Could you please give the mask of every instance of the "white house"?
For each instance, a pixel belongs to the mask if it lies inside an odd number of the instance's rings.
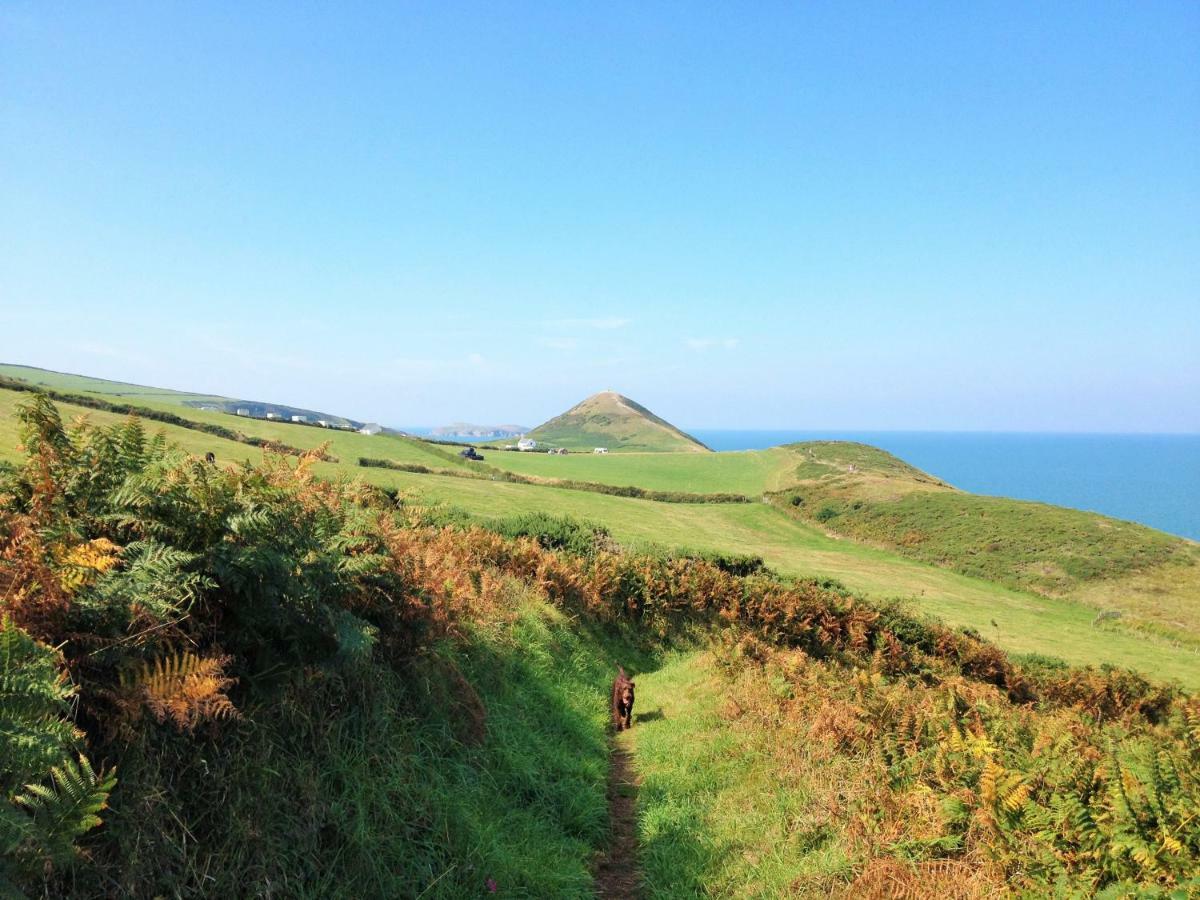
[[[294,423],[306,423],[308,418],[304,415],[292,415],[290,420]]]
[[[246,417],[250,417],[250,410],[246,408],[238,408],[236,411],[236,415]]]
[[[330,421],[323,419],[318,419],[316,424],[321,427],[326,428],[330,427]]]
[[[596,454],[603,455],[608,453],[608,449],[605,447],[596,447],[593,452]]]
[[[521,451],[527,451],[535,449],[537,444],[536,440],[525,438],[523,438],[518,441],[517,448]]]
[[[273,412],[266,412],[266,419],[271,420],[280,420],[283,418],[280,414]]]
[[[377,435],[382,431],[382,427],[375,423],[368,423],[358,430],[360,434],[369,435]]]

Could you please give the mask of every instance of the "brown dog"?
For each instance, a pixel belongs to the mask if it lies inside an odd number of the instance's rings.
[[[632,711],[634,703],[634,695],[635,683],[629,679],[622,666],[618,666],[619,673],[612,686],[612,713],[615,730],[619,732],[632,726]]]

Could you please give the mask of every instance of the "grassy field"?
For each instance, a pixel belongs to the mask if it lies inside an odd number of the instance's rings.
[[[175,407],[183,406],[185,400],[202,401],[229,399],[216,396],[162,388],[138,385],[11,364],[0,364],[0,375],[23,380],[56,390],[91,393],[103,396],[119,396],[131,402],[143,402],[150,400],[166,402]]]
[[[242,429],[245,433],[309,449],[328,442],[339,463],[318,463],[314,470],[327,478],[355,478],[410,493],[417,501],[458,507],[475,516],[498,519],[530,511],[567,515],[604,524],[622,543],[758,555],[782,575],[830,577],[874,599],[909,598],[920,609],[954,625],[974,628],[1011,652],[1051,654],[1078,664],[1111,662],[1200,685],[1200,626],[1194,578],[1200,567],[1160,566],[1125,578],[1126,591],[1105,587],[1119,582],[1093,581],[1082,596],[1049,597],[906,557],[901,548],[871,546],[830,533],[825,523],[809,522],[769,504],[683,505],[607,496],[583,491],[358,467],[357,458],[370,455],[433,468],[471,471],[471,464],[457,460],[453,448],[440,448],[421,441],[384,435],[369,436],[191,410],[188,419]],[[488,453],[487,464],[503,465],[523,474],[550,475],[560,463],[573,467],[568,476],[619,484],[633,478],[640,486],[681,489],[741,487],[749,492],[832,471],[869,477],[875,495],[973,498],[952,490],[885,453],[858,445],[806,445],[752,453],[568,455]],[[259,449],[176,426],[147,423],[193,453],[214,452],[222,463],[261,458]],[[0,389],[0,458],[15,458],[17,438],[12,409],[25,395]],[[97,424],[119,420],[121,416],[60,404],[65,419],[84,414]],[[163,397],[138,399],[147,406],[178,413],[181,407]],[[1103,519],[1090,514],[1046,508],[1073,521]],[[1096,619],[1101,609],[1121,612],[1121,618]],[[1036,559],[1036,548],[1024,549],[1030,559]],[[1103,555],[1105,544],[1093,545]]]
[[[519,474],[541,478],[570,479],[616,485],[633,485],[647,489],[701,493],[734,492],[756,498],[765,492],[781,490],[793,483],[790,474],[795,462],[793,453],[783,447],[768,450],[702,454],[694,453],[626,453],[602,455],[585,453],[562,456],[531,452],[485,451],[486,463]]]
[[[645,703],[638,726],[621,737],[636,748],[642,849],[641,860],[650,899],[695,896],[773,897],[794,894],[796,882],[806,882],[814,896],[827,896],[830,888],[849,883],[850,867],[843,837],[818,820],[811,809],[811,787],[789,770],[780,768],[765,747],[730,728],[722,713],[727,687],[705,653],[675,656],[659,670],[637,677]]]

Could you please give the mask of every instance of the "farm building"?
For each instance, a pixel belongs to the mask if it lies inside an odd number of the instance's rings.
[[[273,412],[267,412],[265,417],[269,420],[280,420],[283,418],[280,414]]]
[[[236,411],[236,415],[246,417],[250,417],[250,410],[246,408],[238,408]]]
[[[307,416],[303,415],[292,415],[290,420],[294,423],[307,423]]]
[[[525,438],[523,438],[518,441],[517,448],[522,451],[527,451],[535,449],[537,444],[536,440]]]

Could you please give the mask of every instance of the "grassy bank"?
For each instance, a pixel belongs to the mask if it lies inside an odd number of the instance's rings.
[[[615,657],[640,662],[637,651],[622,641],[580,628],[560,613],[514,586],[512,604],[489,622],[476,622],[458,639],[443,642],[400,671],[376,662],[351,671],[312,671],[275,687],[243,708],[239,722],[196,740],[181,739],[168,725],[150,730],[116,756],[120,783],[111,798],[107,826],[85,844],[93,863],[54,888],[78,896],[101,896],[115,889],[139,896],[367,896],[455,898],[486,895],[489,878],[504,896],[591,897],[591,862],[607,835],[605,686]]]
[[[1194,755],[1200,746],[1200,708],[1189,707],[1149,729],[1097,724],[1095,718],[1069,710],[1033,712],[1010,704],[984,686],[952,680],[931,686],[889,677],[878,664],[848,667],[770,648],[727,643],[713,652],[673,657],[662,669],[639,679],[650,710],[628,739],[637,749],[643,869],[649,897],[715,896],[940,897],[973,900],[996,897],[1191,897],[1200,887],[1190,856],[1200,849],[1194,802],[1200,783]]]

